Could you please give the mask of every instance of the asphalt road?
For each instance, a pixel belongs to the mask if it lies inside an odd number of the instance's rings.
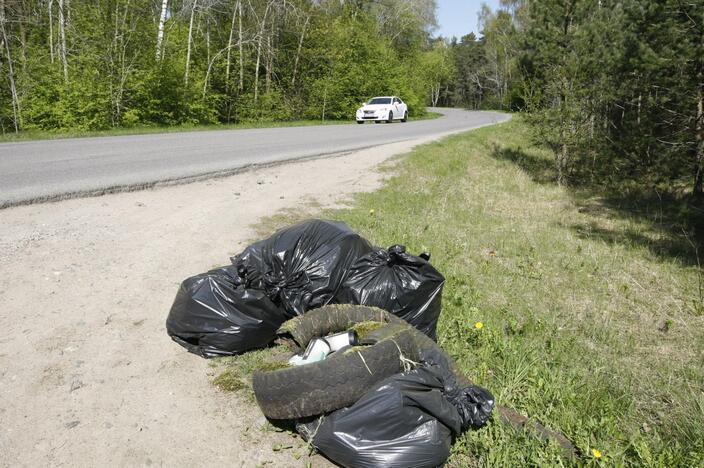
[[[0,144],[0,208],[21,204],[151,186],[161,182],[186,180],[234,172],[250,166],[339,153],[395,142],[462,131],[507,120],[509,115],[492,112],[474,112],[455,109],[432,109],[444,114],[441,118],[392,124],[339,125],[225,130],[51,140],[5,143]]]

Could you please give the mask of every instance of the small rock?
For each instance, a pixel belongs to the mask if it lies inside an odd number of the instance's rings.
[[[673,324],[673,322],[670,318],[666,320],[662,321],[658,327],[659,331],[664,333],[668,332],[671,328]]]
[[[135,205],[139,207],[145,207],[146,205],[144,203],[140,202],[136,202],[136,204]]]
[[[264,180],[257,180],[257,184],[260,185],[264,184]]]
[[[71,384],[71,386],[69,392],[70,393],[81,388],[83,385],[82,381],[78,379],[74,379]]]
[[[235,196],[239,196],[242,194],[239,192],[235,192],[234,194]]]
[[[281,199],[282,199],[286,198],[283,196],[278,197]]]
[[[71,421],[64,424],[65,428],[70,429],[71,429],[79,425],[81,421],[77,420],[73,420],[75,421]]]

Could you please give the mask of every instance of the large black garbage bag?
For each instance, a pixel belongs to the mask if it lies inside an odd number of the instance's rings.
[[[290,316],[299,315],[310,309],[319,307],[330,302],[336,294],[347,275],[349,267],[359,258],[372,250],[370,243],[350,229],[345,223],[325,220],[313,219],[280,230],[269,238],[252,244],[241,253],[231,259],[247,288],[263,289],[274,303],[283,307]]]
[[[453,438],[463,430],[465,423],[457,409],[445,395],[444,371],[436,366],[425,366],[384,379],[350,407],[339,410],[310,422],[297,424],[297,431],[314,446],[334,462],[348,468],[389,468],[434,467],[442,465],[449,455]]]
[[[415,256],[408,254],[403,245],[395,245],[385,249],[376,248],[353,264],[347,277],[336,297],[336,302],[380,307],[402,318],[435,340],[437,322],[441,309],[441,296],[445,278],[430,264],[428,255]]]
[[[287,319],[284,312],[273,304],[264,292],[244,287],[233,266],[228,266],[186,279],[181,285],[166,321],[167,331],[171,338],[191,352],[206,358],[240,353],[252,349],[266,346],[274,340],[277,328]]]

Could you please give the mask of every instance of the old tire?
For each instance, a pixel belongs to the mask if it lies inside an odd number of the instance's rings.
[[[377,309],[357,306],[346,306],[361,312],[372,311],[378,317],[381,312],[384,316],[386,335],[373,345],[334,354],[328,359],[312,364],[269,371],[255,371],[253,375],[253,388],[257,402],[265,415],[272,419],[294,419],[323,414],[349,405],[355,402],[374,385],[385,378],[403,371],[401,355],[414,361],[418,359],[417,332],[403,321]],[[342,321],[331,324],[335,319],[329,320],[323,316],[325,308],[330,308],[332,316],[340,307],[326,306],[315,310],[313,321],[320,319],[319,323],[303,323],[299,330],[292,333],[297,342],[302,333],[324,336],[330,332],[343,331],[332,328],[344,328],[357,321],[366,321],[353,317],[341,327]],[[305,322],[308,314],[294,319]]]

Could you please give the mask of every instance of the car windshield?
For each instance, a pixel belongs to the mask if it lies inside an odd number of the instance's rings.
[[[391,98],[373,98],[367,103],[370,105],[389,104],[391,104]]]

